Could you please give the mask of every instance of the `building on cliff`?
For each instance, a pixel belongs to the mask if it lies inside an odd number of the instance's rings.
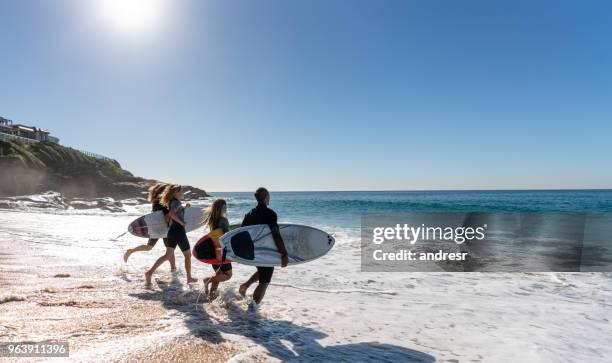
[[[32,126],[28,126],[21,124],[14,124],[12,120],[0,117],[0,132],[2,139],[13,139],[17,138],[26,143],[32,143],[27,140],[31,140],[35,142],[42,141],[48,141],[56,143],[60,143],[58,137],[51,136],[49,131]]]
[[[27,126],[22,124],[16,124],[11,120],[1,117],[0,118],[0,140],[10,141],[11,140],[17,140],[25,144],[34,144],[41,141],[47,141],[59,144],[59,138],[50,135],[50,132],[46,130],[31,126]],[[103,160],[113,160],[102,155],[83,150],[73,149],[82,153],[87,156]]]

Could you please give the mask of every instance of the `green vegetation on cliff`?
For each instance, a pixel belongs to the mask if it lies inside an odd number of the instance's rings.
[[[117,161],[109,159],[100,159],[89,156],[80,151],[51,142],[40,142],[29,145],[24,144],[18,141],[0,141],[0,195],[18,195],[38,193],[50,190],[61,192],[68,197],[109,197],[119,198],[142,197],[148,186],[153,180],[136,177],[128,171],[123,169]],[[192,198],[206,197],[205,191],[192,187],[185,187],[192,192]]]
[[[0,165],[5,166],[20,166],[40,169],[45,168],[45,164],[33,154],[26,145],[18,142],[14,142],[0,141]]]
[[[134,177],[130,172],[122,169],[118,161],[93,158],[77,150],[59,145],[51,142],[41,142],[31,145],[27,145],[17,141],[0,141],[0,166],[18,167],[43,170],[49,172],[67,175],[78,175],[82,176],[83,174],[96,175],[103,178],[110,178],[114,181],[133,181]]]

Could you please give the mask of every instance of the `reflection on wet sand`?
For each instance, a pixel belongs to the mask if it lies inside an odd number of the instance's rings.
[[[285,361],[344,361],[433,362],[435,358],[425,353],[394,345],[371,342],[326,346],[320,345],[318,341],[328,335],[311,327],[301,326],[290,321],[269,319],[258,311],[251,310],[244,299],[231,290],[225,290],[223,295],[213,302],[195,305],[199,301],[197,292],[182,292],[181,286],[165,284],[157,284],[161,291],[139,293],[131,295],[146,300],[161,301],[165,308],[178,311],[184,314],[184,321],[194,337],[198,337],[207,343],[220,344],[223,340],[222,333],[246,337],[258,346],[263,348],[269,357]],[[222,310],[224,315],[219,319],[209,315],[209,311]],[[240,354],[244,357],[257,358],[257,350],[252,355],[247,352]]]

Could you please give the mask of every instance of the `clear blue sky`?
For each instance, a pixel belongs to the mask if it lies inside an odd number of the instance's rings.
[[[0,1],[0,116],[49,129],[66,145],[109,155],[137,175],[199,186],[212,191],[252,190],[260,184],[278,190],[472,189],[543,188],[612,188],[612,4],[608,1],[318,1],[156,1],[131,13],[112,2],[74,0]]]

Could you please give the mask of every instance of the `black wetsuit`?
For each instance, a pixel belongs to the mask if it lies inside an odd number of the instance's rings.
[[[160,204],[158,200],[152,204],[152,212],[162,210],[164,214],[164,216],[168,214],[169,210],[165,207]],[[156,244],[159,239],[160,238],[152,238],[150,239],[149,239],[147,244],[152,247]],[[166,238],[164,238],[164,244],[166,244]]]
[[[184,227],[180,224],[173,220],[172,221],[168,234],[167,238],[164,242],[166,247],[170,248],[174,248],[178,245],[182,252],[190,250],[190,244],[188,239],[186,235],[186,231]],[[177,216],[180,219],[184,222],[184,209],[180,201],[174,198],[170,203],[170,209],[174,209]]]
[[[277,214],[263,203],[259,203],[256,208],[254,208],[249,212],[245,216],[242,223],[242,226],[247,226],[261,224],[266,224],[271,228],[278,227],[277,218]],[[273,273],[275,267],[264,267],[256,266],[259,273],[259,283],[265,284],[270,283]]]

